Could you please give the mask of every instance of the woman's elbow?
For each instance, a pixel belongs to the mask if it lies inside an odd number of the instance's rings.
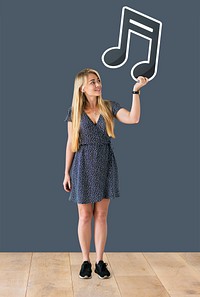
[[[139,123],[139,119],[135,119],[129,124],[138,124]]]

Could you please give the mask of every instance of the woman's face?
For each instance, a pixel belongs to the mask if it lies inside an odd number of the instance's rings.
[[[83,90],[86,96],[100,96],[101,94],[102,89],[102,85],[100,79],[93,73],[89,73],[86,78],[86,82],[83,87]]]

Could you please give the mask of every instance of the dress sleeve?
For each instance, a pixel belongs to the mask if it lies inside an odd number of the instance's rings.
[[[112,110],[113,115],[116,116],[116,115],[120,108],[121,110],[122,107],[118,102],[114,101],[109,101],[111,102]]]
[[[72,111],[71,107],[69,108],[68,109],[66,117],[64,121],[68,122],[66,121],[72,121],[71,115]]]

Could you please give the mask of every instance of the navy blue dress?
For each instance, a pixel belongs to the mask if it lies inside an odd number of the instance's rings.
[[[91,120],[87,114],[84,111],[81,116],[80,131],[80,143],[79,150],[75,152],[70,171],[71,183],[71,189],[69,197],[69,200],[74,202],[83,204],[99,202],[104,198],[108,198],[113,199],[120,196],[118,167],[112,147],[111,138],[108,136],[104,119],[101,114],[96,124]],[[115,117],[116,114],[121,107],[120,104],[114,101],[110,101],[112,106],[112,112]],[[71,116],[71,106],[68,110],[65,121],[72,121]]]

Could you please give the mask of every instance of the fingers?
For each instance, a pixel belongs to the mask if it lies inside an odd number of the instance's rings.
[[[69,182],[66,186],[66,191],[69,192],[71,191],[71,187],[69,186]]]
[[[137,80],[138,83],[146,84],[149,80],[147,77],[139,76]]]
[[[68,182],[64,187],[64,188],[66,192],[70,192],[71,190],[71,189],[68,184]]]
[[[71,184],[70,180],[64,180],[63,184],[64,190],[68,192],[71,191]]]

